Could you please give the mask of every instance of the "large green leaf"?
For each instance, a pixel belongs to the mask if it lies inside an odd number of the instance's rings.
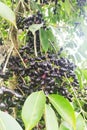
[[[86,126],[85,121],[81,115],[79,114],[75,114],[77,115],[76,118],[76,130],[87,130]],[[59,130],[73,130],[69,124],[67,122],[63,121],[60,126]]]
[[[70,15],[72,10],[71,9],[71,4],[69,0],[65,0],[64,5],[65,10],[68,15],[69,17]]]
[[[16,120],[11,116],[5,112],[0,111],[0,130],[23,130]]]
[[[52,42],[56,42],[56,38],[55,38],[51,28],[47,30],[47,34],[48,40],[50,40]]]
[[[46,105],[45,108],[45,118],[46,126],[46,130],[58,130],[58,125],[57,118],[53,109],[48,105]]]
[[[22,112],[22,118],[24,122],[26,129],[27,130],[31,130],[34,126],[35,128],[35,126],[39,121],[43,113],[45,108],[45,104],[46,98],[43,92],[44,91],[38,91],[40,92],[35,92],[30,95],[26,100],[23,107]]]
[[[77,129],[75,130],[87,130],[86,126],[85,121],[81,115],[79,114],[78,113],[76,120],[76,125]]]
[[[59,130],[73,130],[69,124],[67,122],[63,121],[60,126]]]
[[[53,95],[49,95],[48,97],[50,101],[57,111],[65,121],[67,121],[74,129],[75,130],[76,130],[76,119],[74,111],[71,105],[67,99],[66,99],[62,96],[55,94],[51,94]]]
[[[57,47],[55,43],[57,42],[56,39],[56,38],[53,33],[51,28],[46,31],[49,44],[49,49],[51,47],[53,49],[57,52],[57,48],[55,47]]]
[[[34,1],[31,0],[30,2],[30,6],[31,10],[34,10],[32,11],[36,12],[36,10],[41,10],[41,6]]]
[[[33,34],[33,36],[35,32],[40,29],[43,25],[44,24],[34,24],[30,26],[29,29]]]
[[[4,3],[0,2],[0,13],[1,17],[2,17],[9,21],[16,27],[16,23],[15,16],[14,12],[6,5]]]
[[[41,28],[40,31],[40,42],[44,51],[47,52],[49,47],[49,41],[47,33],[47,30],[45,30]]]

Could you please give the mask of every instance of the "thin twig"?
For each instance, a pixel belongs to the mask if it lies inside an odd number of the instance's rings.
[[[73,88],[73,87],[70,82],[65,73],[65,76],[68,82],[69,83],[72,90],[75,98],[79,106],[81,111],[79,112],[83,114],[84,120],[85,118],[84,114],[85,112],[82,107],[79,101],[74,89]]]
[[[18,51],[14,45],[14,48],[21,60],[25,68],[27,68],[26,64],[24,63],[23,59]]]
[[[6,61],[2,71],[4,73],[6,69],[8,61],[9,61],[9,59],[14,47],[12,46],[10,49],[10,51],[6,59]]]
[[[51,45],[57,54],[57,51],[55,47],[51,41],[49,40]]]
[[[81,104],[80,103],[75,92],[75,91],[72,86],[69,80],[65,74],[65,76],[66,78],[69,83],[72,90],[77,101],[79,105],[79,106],[81,109],[82,110]]]
[[[27,68],[26,64],[24,63],[23,59],[15,46],[15,44],[12,38],[13,37],[10,37],[12,45],[20,58],[25,68]]]
[[[37,57],[38,56],[37,51],[36,40],[36,33],[34,33],[34,48],[35,56]]]

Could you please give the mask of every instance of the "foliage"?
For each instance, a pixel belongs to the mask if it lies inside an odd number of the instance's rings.
[[[12,129],[16,130],[14,129],[18,130],[22,130],[21,126],[20,126],[14,118],[7,113],[5,112],[0,111],[0,130],[7,130]]]
[[[0,80],[1,82],[3,78],[5,85],[10,88],[4,88],[0,82],[1,89],[0,87],[0,109],[3,111],[0,111],[0,130],[16,129],[19,130],[25,129],[26,130],[43,129],[49,130],[53,129],[58,130],[86,130],[87,128],[86,124],[87,116],[87,74],[86,47],[86,37],[87,33],[86,29],[87,25],[86,17],[87,2],[83,1],[75,0],[59,0],[54,1],[50,0],[46,1],[32,0],[33,1],[23,0],[16,1],[14,0],[10,1],[2,0],[0,3],[0,23],[5,23],[2,25],[0,24],[0,29],[1,39],[3,38],[4,42],[13,46],[11,47],[8,55],[5,54],[5,59],[3,64],[0,64]],[[62,89],[62,93],[49,90],[56,88],[56,84],[60,86],[60,92]],[[58,70],[61,74],[59,80],[57,74]],[[74,71],[75,65],[75,63],[77,67],[75,71],[77,78],[75,76]],[[50,86],[45,86],[47,85],[46,81],[50,83]],[[66,61],[67,61],[68,65],[65,70]],[[66,70],[71,74],[67,76]],[[67,90],[67,96],[63,95]],[[60,61],[60,66],[56,63]],[[4,54],[0,52],[0,56]],[[37,86],[41,85],[41,89]],[[69,60],[66,60],[66,56],[69,59]],[[38,77],[38,72],[40,78],[35,78]],[[50,79],[50,76],[46,76],[52,74]],[[73,64],[69,61],[72,60]],[[79,80],[79,86],[77,85]],[[62,68],[60,67],[62,63]],[[10,35],[8,32],[9,29]],[[41,78],[42,80],[40,85]],[[41,74],[39,73],[41,70]],[[48,81],[46,80],[48,77]],[[71,97],[67,99],[67,97]],[[24,47],[21,49],[19,48]]]
[[[37,93],[32,93],[27,99],[25,102],[25,103],[22,110],[22,118],[25,124],[25,126],[26,130],[30,130],[37,124],[41,117],[44,111],[45,105],[45,96],[43,92],[35,92]]]
[[[15,24],[16,21],[14,12],[7,6],[1,2],[0,3],[0,7],[1,11],[0,9],[0,15],[4,18],[8,20],[16,27],[16,22]]]
[[[74,110],[69,101],[62,97],[62,96],[54,94],[53,95],[49,95],[48,97],[50,100],[49,104],[45,104],[45,96],[43,92],[39,91],[39,92],[32,93],[26,100],[22,109],[22,118],[25,124],[25,128],[26,130],[30,130],[34,127],[35,127],[37,123],[38,123],[41,118],[41,117],[43,114],[43,112],[45,112],[45,116],[46,128],[48,130],[54,128],[56,129],[54,130],[58,130],[58,125],[57,118],[55,112],[50,103],[52,103],[52,104],[57,111],[63,118],[65,120],[61,121],[60,130],[65,129],[73,130],[77,130],[81,129],[86,130],[86,126],[85,121],[84,121],[82,116],[79,114],[76,115]],[[9,128],[14,126],[17,130],[22,130],[22,129],[12,117],[6,113],[1,111],[0,114],[0,128],[3,130],[4,130],[6,126],[6,130],[10,129],[12,128]],[[13,125],[7,125],[10,124],[10,120]]]

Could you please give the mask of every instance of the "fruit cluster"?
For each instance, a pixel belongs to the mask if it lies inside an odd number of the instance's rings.
[[[28,31],[27,35],[26,38],[27,36],[26,42],[26,46],[22,47],[22,49],[20,51],[21,55],[23,55],[23,51],[24,51],[31,56],[32,55],[34,55],[34,37],[32,33],[33,32]],[[40,42],[39,31],[37,31],[35,32],[36,38],[36,45],[38,56],[40,53]]]
[[[27,29],[28,29],[30,25],[35,24],[41,24],[41,23],[45,24],[42,13],[39,11],[38,11],[36,15],[34,13],[33,15],[28,17],[29,18],[25,18],[23,22],[24,22],[24,28]]]
[[[26,63],[27,67],[28,68],[24,68],[20,58],[18,57],[11,56],[8,63],[8,71],[10,72],[9,75],[4,75],[7,76],[9,79],[10,75],[12,78],[12,74],[15,74],[17,77],[17,87],[13,90],[8,89],[10,88],[2,87],[1,85],[0,90],[0,109],[6,111],[7,111],[12,114],[14,106],[15,107],[18,108],[19,112],[21,110],[24,103],[29,94],[36,91],[43,90],[46,95],[54,93],[57,93],[64,96],[70,100],[71,102],[73,95],[70,89],[70,84],[75,88],[75,87],[78,88],[78,81],[74,71],[76,67],[74,64],[67,59],[55,54],[49,54],[49,52],[46,56],[42,55],[38,56],[40,57],[35,57],[33,58],[29,57],[29,55],[28,48],[24,47],[26,48],[22,47],[24,48],[20,49],[20,53],[22,56],[24,62]],[[21,119],[17,117],[17,121],[21,124],[23,124]],[[68,82],[69,79],[70,83]],[[24,125],[23,126],[24,128]]]
[[[7,111],[5,110],[9,111],[9,114],[11,109],[10,108],[15,106],[16,104],[13,98],[13,95],[17,101],[18,98],[22,98],[22,96],[16,92],[10,89],[3,86],[0,86],[0,110],[4,110]]]
[[[26,18],[20,16],[19,18],[18,16],[16,23],[17,21],[17,25],[18,29],[29,29],[29,27],[33,24],[39,24],[43,23],[44,26],[45,22],[46,21],[44,21],[42,13],[39,11],[37,11],[37,13],[32,15],[28,17],[24,17]]]
[[[12,57],[11,59],[10,57],[10,61],[8,65],[10,71],[14,71],[15,73],[19,78],[18,80],[20,89],[25,93],[28,95],[33,92],[35,91],[42,90],[47,94],[54,93],[60,93],[68,98],[69,98],[69,94],[70,95],[66,86],[70,86],[70,84],[74,86],[74,87],[78,86],[78,81],[74,72],[75,66],[74,64],[67,59],[62,57],[60,58],[56,56],[58,55],[52,54],[53,55],[49,54],[48,55],[47,57],[43,56],[38,57],[34,58],[31,58],[27,57],[27,55],[23,58],[25,63],[27,64],[28,68],[24,68],[20,62],[20,59],[16,57],[17,58]],[[27,76],[27,81],[29,78],[29,80],[26,84],[26,80],[24,83],[24,81]],[[68,81],[69,79],[70,80],[71,80],[69,85]],[[67,78],[68,80],[66,80]]]
[[[22,29],[24,29],[24,25],[23,21],[25,18],[21,16],[18,16],[16,19],[17,28],[20,29],[24,30]]]
[[[39,11],[37,11],[36,16],[34,13],[33,15],[26,18],[19,17],[17,21],[17,25],[18,29],[24,29],[22,30],[26,29],[30,29],[28,28],[33,24],[43,24],[43,28],[45,29],[46,28],[45,21],[44,21],[42,13]],[[23,47],[20,51],[21,55],[24,50],[29,52],[30,55],[34,54],[34,37],[31,31],[28,31],[27,33],[26,40],[26,44],[27,42],[26,46]],[[37,51],[39,54],[40,50],[40,44],[39,31],[37,31],[35,32],[36,38],[36,43]]]
[[[40,3],[43,4],[48,4],[49,1],[47,0],[40,0]],[[35,0],[35,2],[38,2],[38,0]]]
[[[13,108],[15,108],[15,107],[19,109],[20,108],[22,107],[24,100],[22,96],[22,95],[19,94],[13,90],[10,89],[3,86],[0,86],[0,110],[8,112],[10,114],[14,113],[13,112]],[[24,127],[24,125],[22,119],[21,120],[18,116],[17,119],[16,119],[22,127],[23,129]],[[22,100],[22,104],[21,106],[21,102]],[[20,98],[20,102],[19,100]]]

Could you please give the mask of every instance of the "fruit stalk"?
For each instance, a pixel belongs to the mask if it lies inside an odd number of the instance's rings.
[[[37,51],[36,40],[36,33],[34,33],[34,48],[35,56],[37,57],[38,56]]]

